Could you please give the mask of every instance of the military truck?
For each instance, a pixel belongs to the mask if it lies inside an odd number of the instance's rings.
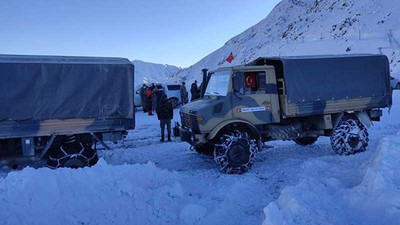
[[[0,55],[0,158],[12,161],[44,159],[50,168],[65,167],[75,168],[94,165],[97,161],[96,144],[101,143],[105,148],[109,148],[104,141],[116,141],[121,139],[126,131],[135,127],[134,106],[133,100],[134,66],[128,59],[118,58],[43,56]]]
[[[203,83],[205,88],[202,92],[202,98],[181,108],[180,113],[182,125],[181,130],[181,140],[190,143],[197,152],[211,155],[224,173],[244,173],[250,168],[254,161],[255,154],[263,148],[264,142],[276,140],[290,140],[300,145],[305,146],[315,143],[320,136],[329,136],[334,153],[341,155],[348,155],[365,151],[369,140],[367,128],[371,126],[373,121],[379,121],[382,114],[382,109],[392,106],[392,93],[389,63],[387,57],[383,55],[347,55],[342,56],[267,57],[260,58],[246,65],[218,69],[209,73],[205,69]]]

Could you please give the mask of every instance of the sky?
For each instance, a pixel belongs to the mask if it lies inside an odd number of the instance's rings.
[[[183,67],[188,67],[224,45],[228,40],[264,19],[273,8],[280,0],[186,0],[42,0],[0,0],[0,54],[64,55],[122,57],[132,60],[136,59],[156,63],[168,64]]]

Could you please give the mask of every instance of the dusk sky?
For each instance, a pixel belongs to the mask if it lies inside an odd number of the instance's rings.
[[[137,59],[150,62],[168,64],[184,67],[190,66],[220,47],[233,36],[237,35],[266,17],[273,8],[280,0],[253,0],[249,1],[237,0],[206,0],[200,1],[178,0],[148,0],[144,1],[130,0],[41,0],[1,0],[0,5],[0,54],[69,55],[92,56],[108,56],[125,57],[131,60]]]

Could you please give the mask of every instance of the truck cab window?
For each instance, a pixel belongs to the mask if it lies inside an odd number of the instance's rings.
[[[266,91],[266,74],[263,70],[259,72],[238,72],[234,75],[236,76],[238,89],[236,91],[244,95],[257,94],[265,93]]]

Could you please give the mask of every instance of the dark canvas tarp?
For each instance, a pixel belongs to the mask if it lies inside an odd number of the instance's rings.
[[[82,118],[124,118],[133,117],[133,85],[134,67],[128,59],[114,58],[80,57],[27,56],[0,55],[0,120],[36,120]]]
[[[342,56],[314,56],[292,57],[268,58],[261,58],[252,63],[258,65],[265,64],[274,65],[278,72],[283,73],[285,81],[287,97],[288,101],[293,103],[322,101],[346,99],[357,98],[378,97],[382,97],[382,104],[392,104],[384,101],[390,101],[390,73],[388,60],[386,56],[382,55],[346,55]]]

